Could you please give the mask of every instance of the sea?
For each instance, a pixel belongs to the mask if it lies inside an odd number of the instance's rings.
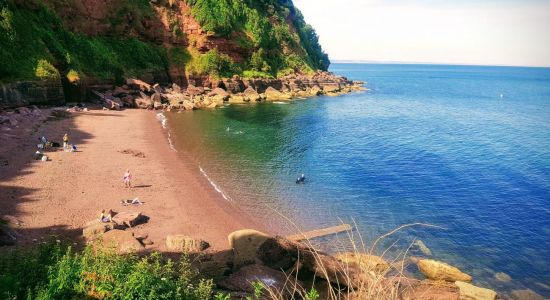
[[[354,226],[353,234],[321,239],[327,251],[347,250],[352,239],[356,248],[375,251],[389,260],[398,260],[406,256],[426,257],[446,262],[473,276],[474,284],[506,293],[518,289],[529,289],[550,298],[550,68],[399,64],[332,64],[330,71],[354,80],[361,80],[369,90],[335,97],[326,96],[292,101],[242,105],[227,105],[219,109],[166,114],[172,143],[179,154],[189,159],[226,201],[254,216],[266,226],[290,233],[322,228],[346,223]],[[495,276],[502,273],[511,277],[511,281],[500,281]],[[404,271],[422,278],[413,265]],[[296,184],[296,178],[302,174],[307,178],[303,184]],[[429,249],[418,247],[419,241]]]

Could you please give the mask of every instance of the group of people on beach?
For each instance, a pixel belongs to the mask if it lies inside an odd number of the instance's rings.
[[[38,150],[35,152],[34,157],[35,160],[40,160],[47,161],[48,157],[41,152],[52,148],[56,148],[62,146],[58,143],[53,141],[49,141],[47,137],[43,136],[39,138],[39,142],[40,142],[37,146]],[[69,144],[69,137],[68,133],[65,133],[63,137],[63,150],[66,152],[73,152],[77,151],[77,147],[73,144]]]

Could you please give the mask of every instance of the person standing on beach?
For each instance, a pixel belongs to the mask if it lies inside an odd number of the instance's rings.
[[[126,188],[131,188],[131,182],[132,176],[129,170],[127,170],[125,174],[124,172],[123,179],[124,183]]]
[[[65,133],[64,137],[63,135],[63,147],[64,149],[68,149],[68,144],[69,140],[68,133]]]

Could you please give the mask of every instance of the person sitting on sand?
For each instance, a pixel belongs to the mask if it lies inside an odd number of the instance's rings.
[[[132,176],[129,170],[128,169],[124,175],[123,174],[123,179],[125,186],[125,187],[130,188],[131,188],[131,182]]]
[[[69,140],[68,133],[65,133],[64,137],[63,135],[63,147],[64,149],[68,149],[68,144]]]
[[[100,221],[104,223],[112,222],[112,218],[113,212],[111,209],[107,214],[105,214],[105,210],[102,210],[100,217]]]
[[[130,204],[135,205],[141,205],[144,203],[142,202],[137,198],[139,197],[137,197],[133,199],[121,200],[121,204],[126,205]]]

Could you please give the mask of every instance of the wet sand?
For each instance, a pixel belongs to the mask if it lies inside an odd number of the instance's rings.
[[[87,222],[98,217],[102,209],[112,209],[116,212],[127,211],[139,211],[150,218],[148,222],[130,230],[145,233],[154,243],[152,249],[164,251],[164,238],[169,234],[182,234],[207,240],[214,250],[228,249],[227,235],[232,231],[245,228],[255,228],[266,231],[257,221],[223,199],[200,174],[198,167],[178,155],[170,148],[165,131],[156,117],[156,112],[140,110],[110,111],[93,110],[88,112],[70,113],[72,117],[48,122],[22,122],[8,130],[0,127],[0,158],[8,162],[8,166],[0,166],[0,215],[12,215],[23,222],[18,243],[29,244],[53,234],[74,239],[80,238],[82,228]],[[46,152],[51,161],[45,162],[31,160],[40,136],[45,135],[52,141],[61,141],[65,132],[69,133],[72,142],[78,146],[78,152],[71,153],[62,151]],[[133,176],[133,188],[125,188],[121,178],[128,168]],[[122,206],[119,201],[137,197],[146,203],[140,206]],[[145,157],[121,153],[125,149],[143,153]]]

